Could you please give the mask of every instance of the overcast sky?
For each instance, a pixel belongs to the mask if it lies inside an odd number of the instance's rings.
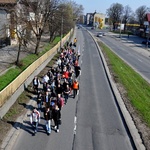
[[[79,4],[83,5],[84,9],[84,14],[88,13],[92,13],[96,11],[95,10],[97,11],[95,12],[102,13],[106,14],[106,10],[111,6],[111,4],[115,3],[119,3],[123,5],[124,6],[129,5],[132,9],[134,11],[140,6],[147,5],[145,6],[150,7],[150,0],[102,0],[104,1],[100,0],[73,0],[78,4]]]

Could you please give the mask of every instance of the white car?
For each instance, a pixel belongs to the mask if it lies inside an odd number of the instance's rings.
[[[103,35],[102,31],[101,33],[100,31],[98,34],[97,32],[97,37],[102,37]]]

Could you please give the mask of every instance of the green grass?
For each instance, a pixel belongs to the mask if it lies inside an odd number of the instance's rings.
[[[23,71],[36,60],[45,53],[49,50],[55,45],[57,44],[60,39],[60,37],[56,37],[54,41],[52,42],[54,43],[49,44],[49,43],[45,45],[42,51],[42,52],[37,55],[36,54],[32,54],[28,55],[20,61],[20,65],[21,63],[20,67],[17,67],[10,69],[4,74],[0,76],[0,91],[2,90],[11,82]]]
[[[56,36],[53,42],[52,43],[48,43],[44,46],[42,51],[39,53],[37,54],[39,55],[33,54],[28,55],[20,61],[20,65],[21,63],[20,67],[17,67],[10,69],[4,74],[0,76],[0,91],[1,91],[11,82],[23,71],[36,60],[48,51],[57,44],[60,40],[60,36]],[[73,35],[72,33],[71,37]]]
[[[150,84],[147,82],[137,73],[130,67],[125,63],[117,56],[105,45],[103,43],[99,43],[99,44],[103,51],[107,56],[112,69],[117,79],[117,82],[121,83],[124,87],[126,90],[128,99],[129,99],[132,105],[137,111],[138,113],[144,121],[150,128]]]

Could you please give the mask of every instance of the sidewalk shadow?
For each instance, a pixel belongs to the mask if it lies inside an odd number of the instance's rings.
[[[31,105],[29,105],[25,103],[19,103],[19,105],[21,105],[28,110],[32,110],[34,107]]]
[[[32,125],[31,126],[30,121],[23,121],[23,123],[11,121],[7,121],[7,123],[12,125],[12,127],[13,127],[17,130],[21,129],[25,131],[33,136],[36,134],[34,133]],[[44,133],[45,134],[46,133],[45,126],[46,125],[40,124],[38,126],[38,132]]]
[[[26,122],[27,125],[23,124],[23,123],[11,121],[7,121],[7,123],[11,124],[12,126],[13,127],[18,130],[21,129],[22,129],[32,135],[34,134],[33,131],[33,130],[32,126],[31,126],[29,121]]]

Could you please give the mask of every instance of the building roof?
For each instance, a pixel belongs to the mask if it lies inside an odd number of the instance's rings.
[[[17,3],[17,0],[0,0],[0,4],[8,4]]]
[[[150,23],[150,13],[147,13],[147,21],[149,21]]]

